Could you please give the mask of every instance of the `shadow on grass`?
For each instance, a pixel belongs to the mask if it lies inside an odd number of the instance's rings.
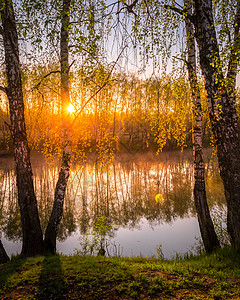
[[[5,291],[5,286],[7,282],[13,275],[19,271],[24,263],[24,260],[22,259],[18,256],[11,258],[11,261],[8,262],[0,265],[0,300],[3,292],[4,295]]]
[[[61,263],[60,259],[58,255],[48,255],[50,256],[45,256],[44,260],[42,264],[42,268],[39,280],[39,285],[38,292],[36,298],[36,299],[40,299],[44,300],[49,299],[57,299],[62,300],[67,299],[67,289],[66,284],[64,280],[64,276],[62,270]]]

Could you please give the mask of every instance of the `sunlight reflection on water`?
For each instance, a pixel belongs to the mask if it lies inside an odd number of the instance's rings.
[[[190,250],[195,242],[195,238],[200,235],[194,207],[192,194],[193,184],[193,168],[191,151],[163,153],[157,157],[153,155],[138,155],[129,157],[117,158],[115,162],[107,168],[100,169],[93,160],[88,162],[83,166],[73,165],[71,176],[68,186],[64,209],[64,213],[57,244],[58,253],[73,254],[75,249],[80,248],[79,235],[90,231],[97,216],[106,215],[110,222],[114,224],[117,229],[111,241],[120,246],[122,256],[132,256],[141,255],[149,257],[156,255],[156,247],[161,243],[163,252],[165,258],[171,258],[176,252],[183,253]],[[20,235],[21,235],[19,210],[17,206],[13,159],[2,157],[0,161],[0,178],[2,183],[0,193],[3,209],[0,222],[2,233],[2,240],[6,250],[9,255],[20,253],[21,249]],[[39,213],[43,230],[46,226],[51,210],[55,185],[57,180],[58,167],[50,168],[39,155],[33,155],[32,161],[35,187],[39,206]],[[216,205],[220,206],[224,204],[223,188],[219,177],[217,165],[208,158],[206,160],[208,200],[211,206]],[[156,203],[155,196],[160,192],[164,195],[164,202]]]

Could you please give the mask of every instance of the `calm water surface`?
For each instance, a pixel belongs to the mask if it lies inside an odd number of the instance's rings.
[[[196,217],[192,193],[193,187],[193,168],[191,151],[162,153],[157,156],[153,154],[135,155],[118,155],[113,163],[102,169],[92,158],[82,165],[75,163],[72,167],[71,175],[68,186],[64,209],[64,214],[58,237],[57,248],[58,252],[65,254],[73,254],[75,249],[80,249],[79,237],[90,231],[97,216],[107,216],[109,221],[114,224],[114,229],[111,235],[111,241],[117,248],[119,253],[123,256],[143,255],[149,257],[156,254],[156,247],[161,243],[163,252],[165,258],[170,258],[176,253],[185,253],[192,248],[200,234]],[[9,256],[21,252],[21,229],[20,216],[17,201],[13,157],[0,157],[0,227],[2,235],[2,241]],[[58,176],[58,166],[50,167],[40,154],[32,154],[32,163],[36,193],[38,201],[39,211],[43,232],[45,231],[50,214],[53,201],[54,191]],[[207,191],[209,203],[213,213],[217,210],[221,210],[225,207],[222,184],[215,159],[211,157],[211,151],[205,151],[207,182]],[[156,203],[155,195],[159,193],[163,194],[164,198],[163,203]],[[114,255],[114,246],[110,250]]]

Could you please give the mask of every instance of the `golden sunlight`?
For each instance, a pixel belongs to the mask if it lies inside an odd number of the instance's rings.
[[[67,109],[70,114],[74,113],[75,109],[73,105],[71,104],[70,104]]]

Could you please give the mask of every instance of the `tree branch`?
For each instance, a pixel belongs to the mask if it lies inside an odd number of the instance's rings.
[[[148,4],[146,0],[143,0],[146,6],[148,16],[150,17],[151,21],[154,21],[154,19],[153,19],[151,14],[149,10]]]
[[[194,69],[191,63],[186,59],[175,56],[173,56],[173,58],[183,61],[186,65],[188,70],[193,71]]]
[[[49,86],[45,84],[42,85],[48,88],[48,89],[60,96],[61,96],[60,92],[59,94],[58,91],[55,90]],[[39,88],[38,91],[39,93]]]
[[[171,56],[174,58],[182,61],[187,64],[189,63],[186,59],[175,56]]]
[[[133,9],[136,5],[138,1],[139,0],[134,0],[132,4],[128,5],[127,3],[122,2],[122,3],[125,7],[127,9],[128,13],[131,13],[135,15],[136,17],[136,14]],[[123,7],[115,14],[119,14],[121,11],[122,10],[125,8]]]
[[[8,126],[11,132],[11,125],[9,124],[5,121],[4,120],[4,124]]]
[[[126,47],[127,46],[125,46],[120,53],[117,59],[114,63],[108,75],[106,80],[103,85],[99,87],[97,91],[91,96],[90,97],[83,105],[77,114],[75,118],[72,123],[72,125],[73,125],[80,114],[86,106],[100,91],[106,86],[109,81],[109,79],[117,63]]]
[[[6,94],[7,96],[7,88],[2,86],[0,86],[0,90]]]
[[[75,61],[74,59],[70,65],[69,64],[68,71],[69,71],[72,66],[75,62]]]
[[[37,85],[32,88],[32,91],[40,86],[43,80],[52,74],[60,73],[60,71],[58,70],[54,71],[52,71],[45,75],[40,81]]]
[[[190,20],[191,22],[191,23],[195,24],[195,20],[194,15],[188,13],[186,9],[184,8],[181,9],[171,5],[165,5],[163,6],[167,9],[172,9],[170,10],[174,11]]]
[[[123,2],[123,3],[126,7],[128,12],[130,13],[134,13],[135,14],[133,10],[133,9],[136,5],[138,1],[139,0],[134,0],[132,4],[131,5],[127,5],[127,4]]]

